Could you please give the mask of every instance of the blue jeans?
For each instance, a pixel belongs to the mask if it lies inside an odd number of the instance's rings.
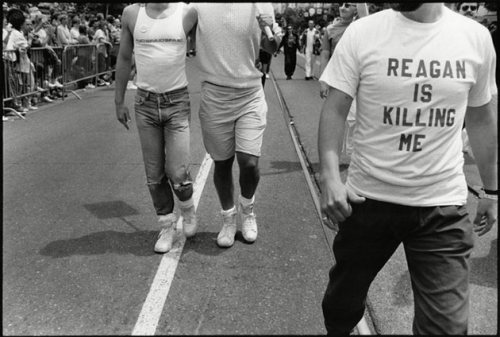
[[[174,205],[172,188],[179,200],[184,201],[189,199],[193,195],[192,184],[189,170],[190,156],[190,119],[191,113],[189,95],[186,87],[169,92],[158,94],[138,89],[135,99],[135,117],[139,135],[145,167],[147,183],[157,215],[165,215],[173,212]]]
[[[363,316],[366,298],[370,284],[400,244],[403,243],[411,279],[415,309],[413,325],[413,333],[419,335],[466,334],[469,310],[469,259],[473,246],[472,225],[468,217],[466,206],[411,207],[367,199],[363,204],[351,204],[353,211],[352,215],[339,225],[339,231],[334,240],[333,247],[336,264],[330,271],[330,279],[322,303],[325,325],[329,335],[348,335]]]

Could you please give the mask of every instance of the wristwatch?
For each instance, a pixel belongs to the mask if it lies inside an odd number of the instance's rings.
[[[498,189],[496,190],[492,190],[481,188],[481,192],[479,196],[480,199],[488,199],[498,201]]]

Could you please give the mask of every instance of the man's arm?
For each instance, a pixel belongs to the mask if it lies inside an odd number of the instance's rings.
[[[279,31],[277,26],[273,28],[274,24],[274,20],[272,16],[266,17],[268,16],[261,15],[259,19],[259,24],[262,31],[261,42],[260,47],[271,55],[275,53],[280,45],[281,41],[281,35]],[[273,33],[273,38],[274,39],[270,40],[264,30],[264,26],[269,26]]]
[[[128,123],[130,120],[128,109],[124,104],[124,98],[128,80],[131,70],[133,47],[133,39],[131,25],[135,22],[132,11],[132,6],[136,5],[130,5],[125,8],[122,15],[122,23],[121,38],[119,50],[117,57],[115,80],[115,103],[117,119],[128,129]]]
[[[350,216],[352,211],[350,202],[360,203],[364,201],[364,198],[358,196],[352,192],[347,190],[341,179],[339,167],[339,154],[341,150],[345,126],[345,121],[347,117],[353,98],[340,90],[330,87],[329,94],[323,105],[320,118],[318,137],[318,148],[320,164],[321,198],[321,207],[323,212],[328,215],[333,222],[336,223],[343,221]]]
[[[191,34],[195,34],[192,31],[196,28],[197,20],[198,22],[198,17],[196,9],[193,5],[194,4],[188,4],[190,5],[186,6],[183,18],[183,26],[186,37],[187,36]]]
[[[477,107],[468,107],[466,113],[465,120],[466,128],[470,143],[484,188],[490,190],[498,190],[498,184],[497,172],[498,152],[497,113],[498,95],[496,93],[488,104]],[[488,232],[497,221],[497,201],[488,199],[480,199],[478,205],[476,216],[474,222],[475,230],[480,236]]]
[[[325,32],[322,39],[322,48],[320,60],[320,74],[322,74],[330,58],[330,48],[331,50],[330,40],[328,37],[328,33],[326,30]]]

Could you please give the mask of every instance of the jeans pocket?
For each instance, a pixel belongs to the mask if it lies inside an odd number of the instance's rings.
[[[145,97],[138,95],[136,95],[135,98],[135,104],[136,106],[140,106],[144,105],[144,103],[146,99]]]
[[[176,96],[171,99],[171,104],[176,105],[188,103],[190,102],[189,96],[188,92],[186,92],[181,95]]]

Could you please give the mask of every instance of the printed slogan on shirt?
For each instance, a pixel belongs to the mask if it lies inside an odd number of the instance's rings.
[[[443,62],[435,60],[429,61],[419,60],[416,62],[411,59],[405,59],[388,58],[387,63],[387,77],[401,77],[433,79],[441,78],[460,79],[466,79],[465,61],[459,60],[453,62],[448,60]],[[383,106],[383,124],[410,127],[414,126],[425,127],[452,127],[455,123],[455,119],[456,109],[448,107],[432,107],[428,109],[417,108],[415,111],[411,111],[406,107]],[[422,134],[402,133],[399,140],[399,151],[410,151],[415,152],[422,151],[422,146],[426,136]],[[431,83],[418,83],[412,88],[411,97],[413,102],[417,102],[428,103],[432,102],[432,93],[433,87]],[[416,64],[415,71],[411,71],[411,66]]]

